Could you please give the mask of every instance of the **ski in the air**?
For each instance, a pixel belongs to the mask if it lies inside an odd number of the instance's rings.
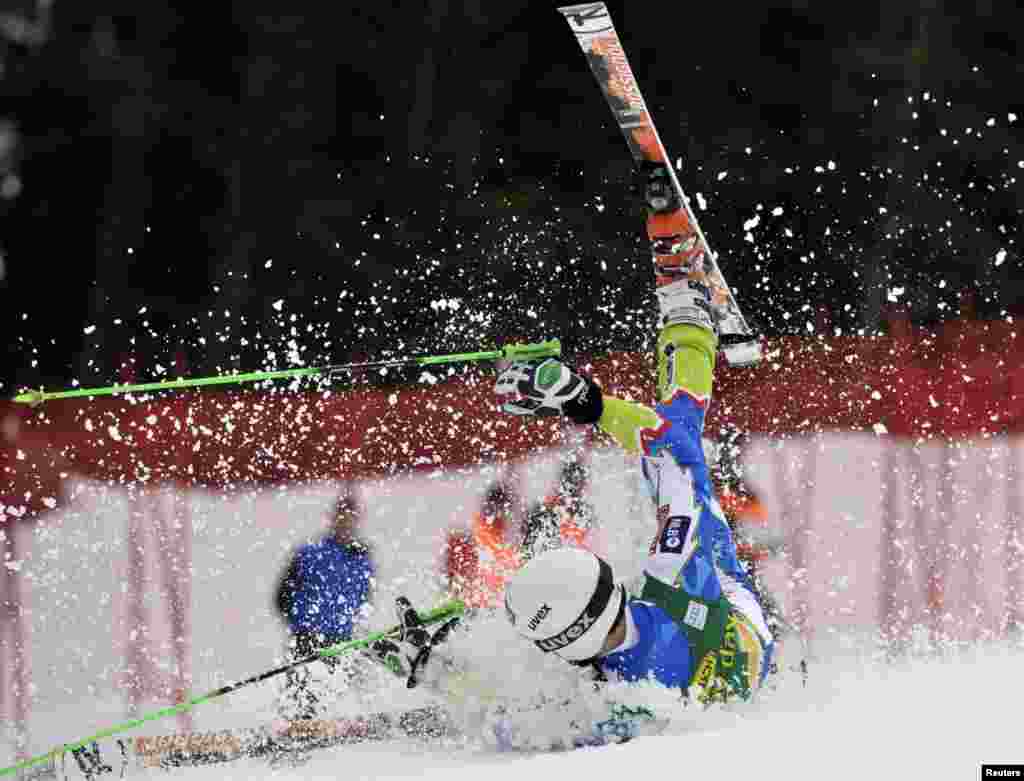
[[[645,178],[645,198],[648,212],[647,230],[655,265],[656,286],[663,287],[684,278],[698,276],[711,288],[723,353],[731,366],[753,365],[761,359],[761,343],[743,315],[702,232],[655,127],[605,4],[596,2],[558,8],[566,18],[590,65],[591,69],[626,140],[636,164]]]

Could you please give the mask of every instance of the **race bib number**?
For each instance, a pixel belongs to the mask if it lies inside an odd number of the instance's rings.
[[[657,550],[662,553],[672,553],[677,554],[682,552],[684,543],[692,521],[690,517],[677,516],[668,518],[661,534]]]

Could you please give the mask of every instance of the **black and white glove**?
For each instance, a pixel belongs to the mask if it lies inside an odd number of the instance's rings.
[[[594,423],[600,419],[603,403],[600,390],[592,380],[580,376],[554,357],[541,360],[514,362],[501,372],[495,384],[495,393],[501,396],[513,396],[512,400],[502,403],[502,410],[508,414],[548,416],[564,414],[576,423]]]
[[[419,682],[419,676],[428,663],[433,648],[447,640],[452,629],[458,624],[460,619],[456,617],[448,620],[432,633],[422,623],[417,612],[406,597],[397,597],[395,605],[399,626],[399,636],[392,638],[384,637],[371,644],[370,649],[374,656],[397,675],[406,678],[408,688],[415,688]]]

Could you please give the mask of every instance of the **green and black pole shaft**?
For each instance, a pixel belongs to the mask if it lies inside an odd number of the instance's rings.
[[[367,370],[499,360],[527,360],[546,357],[558,357],[561,353],[561,346],[558,339],[538,343],[524,344],[511,344],[495,350],[431,356],[422,356],[271,371],[262,371],[193,378],[183,378],[138,384],[130,384],[91,388],[77,388],[61,391],[29,390],[14,397],[13,401],[34,406],[50,400],[91,397],[135,393],[146,393],[207,386],[240,384],[244,383],[324,376]]]
[[[199,705],[225,696],[239,690],[262,682],[292,670],[322,659],[336,657],[352,651],[367,648],[379,639],[396,634],[401,628],[397,626],[358,639],[345,642],[320,650],[309,656],[230,684],[172,706],[161,709],[100,731],[95,734],[72,743],[64,744],[46,753],[28,758],[8,767],[0,768],[0,776],[7,776],[27,768],[58,758],[68,752],[74,752],[95,742],[130,730],[147,723],[172,716],[192,709]],[[425,625],[435,624],[460,615],[466,610],[461,600],[451,600],[430,611],[420,614],[420,620]]]

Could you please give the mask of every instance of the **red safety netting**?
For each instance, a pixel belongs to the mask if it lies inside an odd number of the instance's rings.
[[[164,481],[229,488],[272,482],[330,479],[517,458],[533,449],[560,443],[563,434],[557,420],[520,420],[499,413],[487,373],[462,375],[436,385],[378,387],[330,393],[285,390],[168,393],[146,401],[109,397],[47,404],[35,410],[8,403],[0,407],[4,435],[0,449],[0,499],[8,516],[31,517],[61,502],[61,482],[70,474],[121,484],[147,485]],[[837,430],[878,431],[913,437],[944,437],[1020,431],[1024,428],[1024,356],[1012,322],[955,322],[933,335],[914,334],[904,338],[780,338],[766,343],[766,359],[755,369],[720,368],[707,427],[710,437],[722,425],[773,435]],[[651,357],[621,353],[598,357],[585,366],[608,391],[650,403],[653,393]]]

